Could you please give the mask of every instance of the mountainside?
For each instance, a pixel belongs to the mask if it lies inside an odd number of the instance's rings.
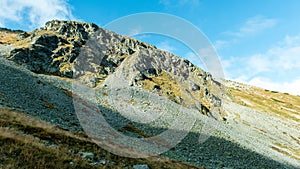
[[[1,139],[2,145],[14,142],[16,151],[21,147],[35,146],[54,138],[53,145],[58,145],[54,155],[41,156],[45,158],[55,158],[57,154],[66,153],[60,147],[68,147],[70,151],[92,151],[98,153],[104,151],[85,136],[84,132],[94,141],[107,148],[114,144],[130,146],[121,153],[129,157],[134,152],[142,155],[163,152],[162,156],[193,165],[208,168],[296,168],[300,166],[300,97],[266,90],[222,79],[214,79],[209,73],[202,70],[186,60],[145,43],[104,29],[92,24],[70,21],[55,21],[46,22],[44,27],[29,32],[0,29],[0,61],[1,67],[0,100],[1,110]],[[135,163],[146,164],[151,168],[188,168],[192,166],[166,159],[156,166],[157,160],[152,158],[139,161],[130,160],[119,156],[105,157],[106,160],[117,159],[115,163],[100,163],[102,157],[98,156],[91,161],[78,159],[78,163],[69,159],[77,154],[71,152],[65,163],[60,165],[66,169],[70,165],[75,167],[74,163],[83,166],[98,163],[92,166],[116,168],[133,167]],[[13,166],[12,156],[7,147],[2,146],[0,166]],[[73,145],[67,140],[76,138],[76,142],[84,141],[93,144],[94,148]],[[41,127],[23,121],[32,119],[21,115],[26,114],[41,120]],[[42,127],[50,123],[60,127],[56,132]],[[117,133],[108,132],[100,114]],[[159,141],[152,140],[160,133],[169,133],[172,137],[162,134]],[[177,145],[176,137],[184,139]],[[49,146],[39,147],[46,151]],[[23,141],[25,137],[30,137],[29,141]],[[140,144],[139,139],[147,141]],[[25,120],[14,120],[19,117]],[[144,143],[150,141],[155,143]]]

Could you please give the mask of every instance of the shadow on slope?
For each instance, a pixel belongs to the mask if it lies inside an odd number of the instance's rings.
[[[20,67],[16,67],[8,62],[4,61],[0,57],[0,104],[17,110],[69,130],[75,130],[80,131],[82,129],[74,111],[72,96],[65,91],[59,88],[54,86],[50,83],[43,80],[27,70]],[[210,137],[206,142],[199,144],[198,141],[199,134],[195,133],[189,133],[187,137],[179,144],[174,148],[163,154],[163,155],[179,161],[187,162],[199,166],[209,168],[220,168],[224,167],[243,168],[292,168],[261,155],[243,148],[233,143],[217,137]],[[137,137],[140,136],[144,137],[154,135],[166,130],[162,128],[153,128],[144,124],[133,123],[122,117],[119,113],[104,107],[100,107],[105,115],[108,122],[117,130],[122,131],[125,133],[130,130],[131,134],[135,132]],[[128,127],[129,122],[132,123],[136,130],[132,130],[132,128]],[[138,130],[139,126],[143,128],[143,130]],[[145,131],[145,135],[141,134]]]
[[[190,132],[178,145],[166,152],[160,155],[168,157],[175,160],[189,163],[195,165],[207,168],[227,168],[225,167],[234,168],[294,168],[291,166],[286,165],[257,153],[244,148],[234,143],[218,137],[211,136],[203,143],[198,142],[200,134],[198,133]],[[108,123],[112,126],[117,130],[123,132],[123,134],[134,137],[142,138],[143,137],[150,137],[160,133],[167,129],[161,128],[154,128],[146,124],[140,124],[135,122],[131,122],[127,119],[123,117],[117,112],[105,107],[99,107]]]
[[[72,132],[64,130],[49,123],[39,120],[9,109],[0,107],[0,168],[40,168],[38,169],[54,168],[67,169],[78,168],[83,169],[110,168],[114,169],[118,168],[131,168],[137,165],[148,166],[151,168],[167,168],[172,169],[201,168],[172,160],[159,156],[144,159],[138,158],[128,158],[115,155],[105,150],[97,145],[87,137],[84,133],[78,132]]]
[[[5,58],[0,58],[0,105],[11,108],[15,109],[22,112],[38,118],[42,120],[47,121],[69,130],[81,130],[80,124],[76,116],[73,105],[72,97],[73,96],[66,91],[54,86],[49,82],[45,80],[33,73],[4,59]]]

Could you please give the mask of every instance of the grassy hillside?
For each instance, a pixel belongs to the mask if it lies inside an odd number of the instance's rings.
[[[265,89],[250,86],[241,88],[241,87],[230,87],[229,90],[230,90],[233,101],[241,105],[249,107],[256,110],[265,112],[271,115],[278,116],[282,118],[291,119],[299,123],[300,123],[300,96],[291,95],[287,93],[281,93],[276,91],[272,91]],[[240,84],[240,86],[243,86],[243,84]]]

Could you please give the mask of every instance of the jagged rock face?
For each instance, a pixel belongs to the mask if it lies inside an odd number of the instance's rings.
[[[178,57],[170,53],[160,50],[153,46],[144,43],[140,41],[118,35],[108,31],[100,29],[88,40],[86,44],[81,50],[80,56],[78,56],[74,63],[74,76],[92,88],[102,83],[109,86],[115,84],[125,86],[138,86],[150,92],[158,94],[186,107],[196,109],[200,111],[204,114],[211,115],[217,118],[220,117],[220,110],[214,114],[210,112],[215,107],[221,108],[221,101],[218,96],[221,91],[220,86],[213,81],[211,75],[203,71],[195,66],[187,60]],[[107,77],[113,73],[113,79],[112,75],[108,81]]]
[[[27,66],[27,68],[35,72],[40,73],[52,74],[65,77],[73,77],[73,69],[72,65],[74,61],[80,52],[80,48],[85,44],[91,34],[92,34],[100,28],[94,24],[81,23],[70,21],[58,21],[56,20],[45,23],[47,24],[43,27],[35,30],[28,35],[28,33],[23,32],[19,34],[21,41],[17,42],[13,50],[11,50],[7,57],[17,63],[22,64]]]
[[[98,30],[99,28],[98,26],[92,23],[88,24],[89,23],[82,23],[71,21],[63,21],[53,20],[55,21],[50,21],[46,23],[44,27],[40,29],[45,29],[45,30],[58,32],[58,33],[67,37],[71,37],[78,36],[80,40],[81,39],[85,39],[86,40],[90,34],[91,34]]]
[[[95,87],[104,82],[110,74],[114,74],[119,77],[118,81],[123,80],[127,86],[138,86],[148,91],[158,94],[186,107],[197,109],[204,114],[209,114],[212,107],[221,107],[221,102],[217,95],[220,90],[217,84],[213,81],[211,75],[194,66],[191,62],[164,51],[157,49],[156,47],[128,37],[122,36],[115,33],[98,27],[97,25],[70,21],[59,21],[55,20],[46,23],[44,27],[37,29],[30,33],[23,32],[19,32],[17,42],[10,44],[14,48],[5,56],[9,59],[19,64],[25,65],[28,69],[34,72],[54,75],[76,79],[88,86]],[[217,113],[212,116],[219,116]]]

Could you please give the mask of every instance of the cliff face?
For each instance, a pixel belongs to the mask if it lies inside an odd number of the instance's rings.
[[[6,54],[6,56],[8,59],[20,64],[26,65],[27,68],[32,71],[38,73],[42,73],[56,75],[66,77],[72,77],[72,71],[70,66],[74,61],[78,55],[80,51],[80,47],[85,44],[86,41],[92,33],[99,29],[97,25],[91,24],[80,24],[73,22],[69,22],[54,21],[46,23],[45,27],[35,30],[31,32],[22,32],[16,35],[11,35],[11,41],[2,43],[10,44],[13,49]],[[14,34],[11,32],[7,34]]]
[[[275,168],[282,167],[291,168],[300,166],[299,161],[299,147],[300,97],[266,90],[226,80],[216,80],[208,73],[195,66],[189,61],[159,49],[154,46],[101,28],[94,24],[71,21],[59,21],[55,20],[47,22],[45,26],[31,32],[17,31],[0,28],[0,105],[25,113],[71,131],[82,131],[82,127],[75,112],[73,98],[79,96],[84,100],[96,103],[112,126],[121,133],[135,138],[147,138],[160,133],[166,129],[176,128],[176,120],[181,117],[189,116],[193,124],[187,123],[181,127],[188,126],[191,134],[177,146],[164,154],[171,158],[210,168],[222,168],[222,166],[247,168],[252,167],[261,168],[266,167]],[[87,92],[77,93],[71,86],[78,83],[94,91],[98,91],[95,98],[91,98]],[[141,119],[145,121],[149,120],[149,124],[144,124],[143,121],[133,122],[125,117]],[[208,140],[203,144],[199,143],[201,136]],[[165,114],[166,118],[160,117],[160,111]],[[157,121],[150,122],[157,115]],[[166,125],[169,121],[175,126]],[[131,112],[141,112],[136,114]]]

